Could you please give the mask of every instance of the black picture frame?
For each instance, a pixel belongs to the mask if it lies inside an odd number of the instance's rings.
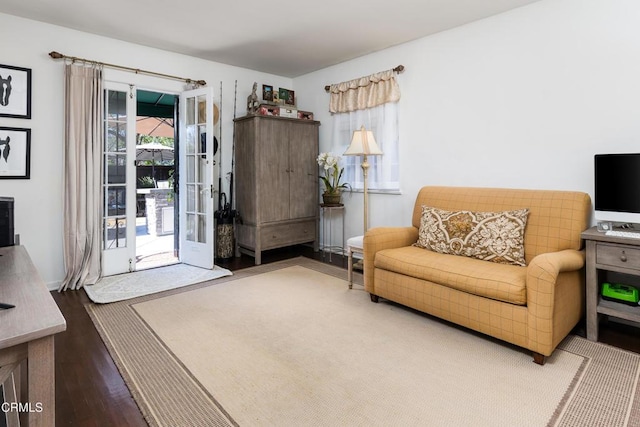
[[[0,179],[30,179],[31,129],[26,128],[0,127]]]
[[[16,118],[31,119],[31,111],[32,73],[31,69],[7,65],[0,64],[0,117],[9,117]]]
[[[281,103],[283,103],[287,105],[295,106],[295,92],[292,90],[281,88],[279,88],[279,98]]]
[[[273,86],[269,85],[264,85],[263,83],[262,88],[262,96],[264,101],[266,101],[273,102],[274,98]]]

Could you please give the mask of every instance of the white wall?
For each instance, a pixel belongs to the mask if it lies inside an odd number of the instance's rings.
[[[222,129],[223,175],[230,171],[231,146],[233,129],[234,81],[238,80],[237,117],[246,113],[246,99],[250,92],[254,81],[280,87],[293,88],[291,79],[226,65],[92,35],[0,13],[0,38],[2,42],[0,63],[32,69],[32,120],[0,118],[0,126],[32,128],[31,165],[31,180],[0,180],[0,196],[14,196],[16,207],[15,230],[21,237],[21,242],[28,250],[44,281],[52,287],[60,283],[64,276],[62,245],[62,215],[63,106],[64,62],[51,60],[47,54],[54,50],[68,55],[195,79],[203,79],[215,89],[215,98],[219,99],[220,82],[223,81]],[[176,93],[186,88],[183,83],[106,69],[105,79],[137,84],[142,88]]]
[[[506,13],[363,57],[294,79],[295,92],[310,102],[303,107],[313,112],[321,123],[321,151],[329,150],[332,121],[328,109],[329,96],[324,90],[325,85],[348,80],[404,64],[407,70],[397,77],[403,94],[400,103],[401,195],[370,195],[370,226],[410,224],[411,211],[418,189],[424,185],[490,186],[501,187],[576,190],[593,194],[593,154],[607,152],[640,152],[640,3],[636,0],[545,0]],[[362,234],[362,193],[346,197],[347,236]]]
[[[640,17],[640,3],[635,0],[544,0],[519,9],[340,64],[293,80],[152,49],[0,14],[1,63],[33,69],[32,120],[0,118],[0,125],[32,128],[32,171],[30,180],[0,180],[0,195],[16,197],[16,229],[46,282],[55,284],[63,278],[62,244],[62,215],[63,63],[48,58],[49,51],[205,80],[217,90],[223,80],[223,170],[228,172],[232,129],[234,79],[238,80],[238,116],[244,115],[245,101],[253,81],[296,90],[299,110],[313,111],[320,122],[321,152],[330,149],[331,120],[325,86],[404,64],[407,70],[398,77],[402,92],[400,104],[402,195],[370,195],[371,226],[408,224],[416,193],[421,186],[431,184],[579,190],[592,194],[593,154],[603,152],[640,152]],[[345,197],[347,236],[362,234],[362,194]],[[123,73],[132,82],[140,82],[146,89],[181,90],[175,83]]]

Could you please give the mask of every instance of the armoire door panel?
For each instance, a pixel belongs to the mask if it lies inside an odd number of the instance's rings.
[[[258,170],[256,175],[261,178],[257,181],[259,208],[259,222],[269,222],[285,220],[289,219],[289,188],[290,176],[288,130],[287,124],[276,121],[260,121],[257,143],[259,148]]]
[[[316,160],[318,153],[318,139],[317,134],[318,130],[316,126],[309,126],[305,124],[296,124],[291,126],[290,137],[291,150],[290,151],[291,176],[290,203],[289,214],[291,219],[313,217],[317,215],[319,202],[318,177],[318,166]],[[315,194],[317,197],[309,197],[310,194]]]

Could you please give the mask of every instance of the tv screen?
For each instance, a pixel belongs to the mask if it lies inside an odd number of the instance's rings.
[[[636,222],[640,222],[639,218],[632,215],[640,213],[640,153],[636,154],[603,154],[595,155],[595,208],[597,218],[606,220]],[[614,216],[602,217],[607,216],[606,212],[610,212]]]

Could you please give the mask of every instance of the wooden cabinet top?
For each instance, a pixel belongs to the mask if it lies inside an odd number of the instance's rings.
[[[640,239],[630,238],[615,236],[608,235],[603,232],[598,231],[596,227],[591,227],[581,233],[582,239],[609,243],[630,245],[631,246],[640,246]]]
[[[314,125],[318,126],[321,124],[319,121],[294,118],[290,118],[277,116],[259,115],[246,115],[248,116],[239,117],[233,120],[236,122],[240,122],[258,118],[258,119],[282,121],[287,121],[295,123],[310,125]]]
[[[9,347],[63,331],[66,329],[66,322],[45,284],[40,277],[27,252],[23,246],[0,247],[0,302],[12,304],[16,307],[5,310],[0,310],[0,349]]]

